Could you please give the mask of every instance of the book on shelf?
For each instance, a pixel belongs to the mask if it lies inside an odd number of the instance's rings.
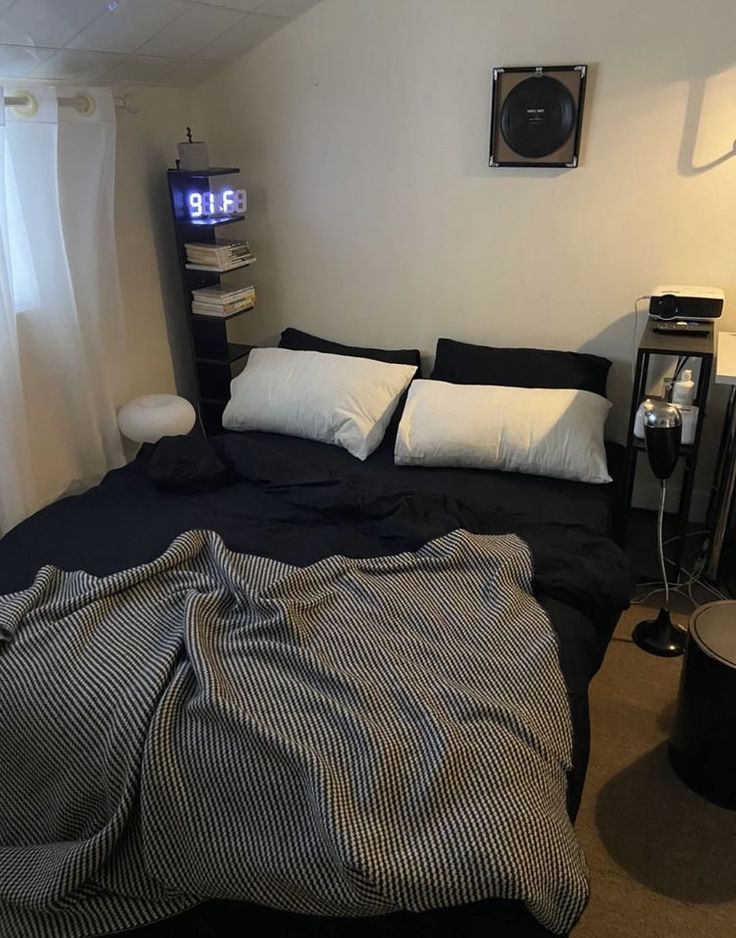
[[[248,241],[219,242],[213,243],[195,242],[185,243],[186,257],[191,260],[200,259],[223,260],[247,256],[251,254]]]
[[[206,287],[192,290],[192,296],[196,301],[216,303],[231,302],[244,297],[251,296],[255,296],[255,288],[251,285],[243,287],[232,287],[222,284],[217,284]]]
[[[231,252],[249,253],[249,242],[244,239],[224,239],[213,242],[188,242],[184,244],[187,251],[204,252],[216,252],[220,253]]]
[[[253,263],[257,259],[251,254],[248,240],[223,240],[214,243],[198,242],[190,242],[185,244],[187,269],[204,270],[215,272],[224,272]]]
[[[232,304],[225,306],[217,306],[206,304],[192,303],[191,310],[193,315],[206,316],[217,318],[224,318],[231,315],[248,310],[253,309],[255,305],[253,299],[236,304]]]
[[[194,296],[192,299],[193,302],[203,306],[219,307],[236,305],[245,302],[255,302],[255,291],[249,292],[225,298],[219,301],[213,298],[203,298]]]
[[[252,253],[247,252],[242,254],[214,255],[206,255],[197,253],[187,254],[187,263],[202,263],[214,265],[235,263],[245,261],[253,257]]]
[[[226,316],[254,307],[256,298],[255,288],[251,285],[241,288],[231,288],[221,284],[211,286],[192,291],[192,312],[199,315]]]
[[[256,261],[256,257],[251,255],[250,257],[226,264],[214,266],[210,264],[186,263],[186,269],[196,271],[218,273],[225,273],[248,266]]]

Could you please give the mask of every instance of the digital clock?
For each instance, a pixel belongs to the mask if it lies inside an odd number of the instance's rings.
[[[225,217],[238,214],[244,214],[247,206],[246,190],[226,188],[218,192],[208,191],[190,191],[187,196],[187,207],[188,215],[191,220],[207,219],[224,216]]]

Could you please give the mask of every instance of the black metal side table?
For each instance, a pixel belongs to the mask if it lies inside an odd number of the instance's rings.
[[[693,444],[681,446],[680,456],[684,459],[684,472],[678,510],[677,532],[679,541],[675,562],[674,580],[679,578],[685,546],[685,538],[690,510],[697,463],[706,411],[714,354],[714,339],[713,324],[702,323],[704,335],[668,333],[664,334],[657,331],[657,321],[649,320],[641,339],[638,350],[626,445],[624,504],[620,513],[616,534],[620,543],[625,544],[629,512],[632,500],[638,455],[645,450],[645,441],[634,436],[636,415],[640,405],[647,396],[647,381],[652,358],[656,356],[665,356],[700,360],[700,370],[694,403],[698,408],[698,420]]]
[[[734,497],[736,493],[736,333],[719,331],[715,383],[726,385],[730,388],[708,516],[708,526],[711,531],[708,547],[706,574],[710,580],[716,581],[719,576],[722,552],[728,528],[732,521]]]
[[[690,620],[690,630],[683,665],[676,716],[669,751],[671,764],[682,780],[693,790],[711,802],[726,808],[736,809],[736,600],[711,603],[696,609]]]

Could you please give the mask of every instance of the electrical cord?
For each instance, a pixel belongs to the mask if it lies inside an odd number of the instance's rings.
[[[710,535],[710,529],[702,529],[702,530],[691,532],[686,533],[684,537],[689,538],[699,536]],[[666,546],[680,539],[679,534],[664,541],[664,545]]]
[[[694,606],[700,605],[694,594],[694,588],[700,588],[719,600],[729,600],[731,597],[702,579],[706,564],[706,559],[703,549],[706,542],[705,540],[692,571],[682,566],[682,571],[685,575],[686,579],[671,586],[669,592],[686,599]],[[662,581],[651,581],[639,584],[639,589],[654,587],[632,599],[632,605],[641,605],[652,596],[662,592],[664,588]],[[709,531],[690,532],[686,537],[691,537],[705,534],[710,535]],[[663,542],[666,545],[680,539],[676,537]],[[665,563],[675,566],[675,561],[665,558]]]
[[[710,535],[711,531],[704,529],[699,531],[691,532],[685,534],[686,539],[693,537]],[[680,540],[680,536],[678,535],[669,538],[663,542],[663,546],[667,546],[670,544]],[[663,581],[657,580],[639,584],[640,587],[653,586],[661,583]],[[698,552],[701,556],[704,552],[705,545],[707,542],[707,538],[705,539]],[[665,562],[673,566],[675,565],[675,561],[665,557]],[[680,585],[678,582],[674,585]]]
[[[728,595],[711,584],[704,581],[703,575],[707,562],[705,551],[705,546],[707,543],[707,537],[701,546],[700,555],[695,561],[695,565],[692,572],[685,569],[684,571],[688,579],[683,583],[678,585],[680,589],[686,589],[689,600],[695,605],[697,604],[692,592],[694,585],[708,592],[720,600],[727,600],[731,598]],[[674,566],[675,562],[671,560],[665,561]]]
[[[696,586],[706,591],[719,600],[724,601],[730,598],[720,590],[706,582],[702,578],[706,563],[705,558],[701,558],[696,569],[690,578],[687,583],[687,589],[688,597],[693,604],[698,605],[693,595],[693,586]]]
[[[675,372],[672,379],[673,383],[677,382],[681,374],[685,367],[689,363],[690,358],[686,356],[679,356],[678,361]]]
[[[704,590],[710,594],[709,601],[712,601],[711,597],[715,597],[716,600],[726,601],[729,597],[705,583],[699,578],[689,580],[681,586],[672,586],[669,594],[678,596],[688,601],[694,608],[702,604],[695,596],[693,592],[693,587],[698,587]],[[651,597],[663,592],[663,587],[659,585],[655,588],[650,590],[644,594],[636,597],[631,601],[631,605],[642,605],[648,601]]]

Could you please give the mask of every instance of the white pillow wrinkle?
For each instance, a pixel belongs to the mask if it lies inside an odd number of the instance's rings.
[[[397,464],[492,469],[555,477],[598,484],[612,481],[607,468],[604,439],[604,425],[611,406],[607,400],[591,392],[568,389],[513,388],[493,386],[457,385],[437,381],[417,380],[412,385],[397,436],[394,458]]]
[[[387,426],[400,398],[416,372],[416,366],[399,365],[326,353],[275,348],[264,348],[251,351],[244,371],[231,382],[231,397],[223,415],[223,427],[232,430],[255,430],[286,434],[341,446],[363,461],[381,443]]]

